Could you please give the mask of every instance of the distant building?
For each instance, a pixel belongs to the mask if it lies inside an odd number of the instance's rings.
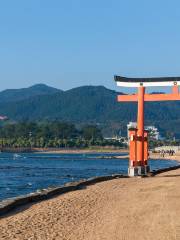
[[[115,141],[122,142],[126,144],[127,144],[127,139],[124,137],[120,137],[116,136],[114,137],[107,137],[103,138],[106,140]]]
[[[159,140],[160,138],[160,134],[158,130],[155,126],[146,126],[145,129],[148,130],[150,138],[155,140]]]
[[[145,126],[145,128],[149,133],[150,138],[155,140],[159,140],[160,138],[160,134],[158,130],[155,126]],[[129,122],[127,125],[127,136],[129,140],[129,129],[132,128],[137,128],[137,122]]]
[[[108,140],[113,140],[111,141],[115,140],[113,141],[119,141],[120,142],[122,138],[117,136],[113,137],[106,137],[103,139]]]

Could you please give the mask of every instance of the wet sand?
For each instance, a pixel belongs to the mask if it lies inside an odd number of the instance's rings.
[[[28,239],[51,240],[105,240],[134,239],[145,240],[156,239],[163,240],[180,239],[180,169],[173,171],[164,173],[152,178],[143,178],[117,179],[92,185],[84,189],[68,193],[47,201],[41,202],[31,206],[27,206],[23,211],[17,212],[0,220],[0,239],[12,240],[16,239],[23,240]]]
[[[114,158],[120,159],[129,158],[128,152],[130,151],[127,149],[109,149],[103,148],[101,149],[58,149],[50,150],[38,149],[34,149],[34,153],[38,154],[42,153],[47,154],[83,154],[100,153],[117,153],[123,153],[123,155],[121,155],[113,157]],[[155,160],[158,159],[158,160],[160,159],[167,160],[165,159],[180,161],[180,151],[173,156],[170,156],[167,154],[166,153],[164,157],[158,153],[150,153],[150,158]],[[107,158],[107,159],[112,157],[103,156],[105,157],[98,157],[103,159]]]
[[[33,150],[34,153],[45,153],[49,154],[54,153],[61,154],[82,154],[99,153],[127,153],[128,151],[128,149],[111,148],[107,148],[103,147],[105,148],[94,148],[76,149],[72,148],[66,149],[61,148],[63,149],[58,148],[54,149],[35,148]]]

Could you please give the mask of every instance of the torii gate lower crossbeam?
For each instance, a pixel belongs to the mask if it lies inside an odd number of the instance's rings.
[[[148,165],[148,148],[147,143],[148,145],[147,133],[144,129],[144,101],[171,101],[180,100],[180,96],[179,92],[178,85],[180,85],[180,78],[166,78],[164,81],[164,78],[142,79],[132,79],[121,77],[116,76],[115,79],[118,86],[129,87],[138,87],[138,94],[130,95],[120,95],[117,97],[119,102],[138,102],[137,126],[137,129],[129,129],[130,142],[129,144],[130,148],[129,175],[132,176],[142,175],[146,175],[150,169]],[[146,94],[144,88],[148,86],[172,86],[172,93],[168,94]],[[129,84],[132,83],[132,85]]]

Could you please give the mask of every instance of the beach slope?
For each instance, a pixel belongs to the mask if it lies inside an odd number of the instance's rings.
[[[102,182],[74,192],[70,192],[50,200],[44,201],[31,206],[27,206],[21,211],[14,213],[14,215],[4,217],[0,221],[0,239],[19,239],[60,240],[70,239],[73,240],[121,240],[131,239],[147,240],[151,239],[170,240],[180,239],[180,169],[161,174],[155,177],[147,178],[117,179],[105,182]]]

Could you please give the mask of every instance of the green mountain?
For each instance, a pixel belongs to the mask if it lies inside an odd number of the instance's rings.
[[[62,91],[52,87],[50,87],[44,84],[38,84],[33,86],[32,86],[28,88],[16,89],[8,89],[1,92],[0,93],[0,102],[14,102],[26,99],[32,97],[40,95],[51,94],[52,94]]]
[[[85,86],[83,87],[76,88],[64,92],[60,91],[54,94],[49,94],[33,96],[19,101],[0,102],[0,114],[6,115],[10,118],[16,120],[20,120],[24,119],[31,120],[42,120],[46,119],[49,120],[58,119],[63,121],[84,122],[102,122],[112,120],[124,119],[127,115],[127,110],[132,117],[134,115],[129,111],[132,109],[132,105],[125,106],[127,105],[123,104],[122,106],[116,102],[116,97],[117,93],[115,91],[107,89],[101,86],[96,87],[92,86]],[[122,113],[119,116],[119,111]],[[125,109],[122,111],[120,110]]]
[[[136,120],[136,115],[137,107],[136,103],[117,103],[116,98],[118,93],[116,91],[110,90],[102,86],[85,86],[76,88],[66,91],[61,91],[56,89],[52,89],[46,86],[43,92],[42,84],[39,91],[37,90],[39,85],[37,85],[25,90],[21,89],[21,94],[17,97],[11,93],[11,96],[9,102],[7,99],[2,101],[2,93],[0,93],[0,115],[6,115],[11,119],[20,121],[25,120],[52,120],[69,121],[78,124],[89,123],[93,123],[97,124],[103,128],[107,135],[114,134],[121,130],[125,133],[127,122]],[[180,102],[154,102],[152,103],[147,103],[145,112],[146,124],[155,124],[163,132],[167,132],[180,133]],[[37,91],[32,91],[33,88]]]

